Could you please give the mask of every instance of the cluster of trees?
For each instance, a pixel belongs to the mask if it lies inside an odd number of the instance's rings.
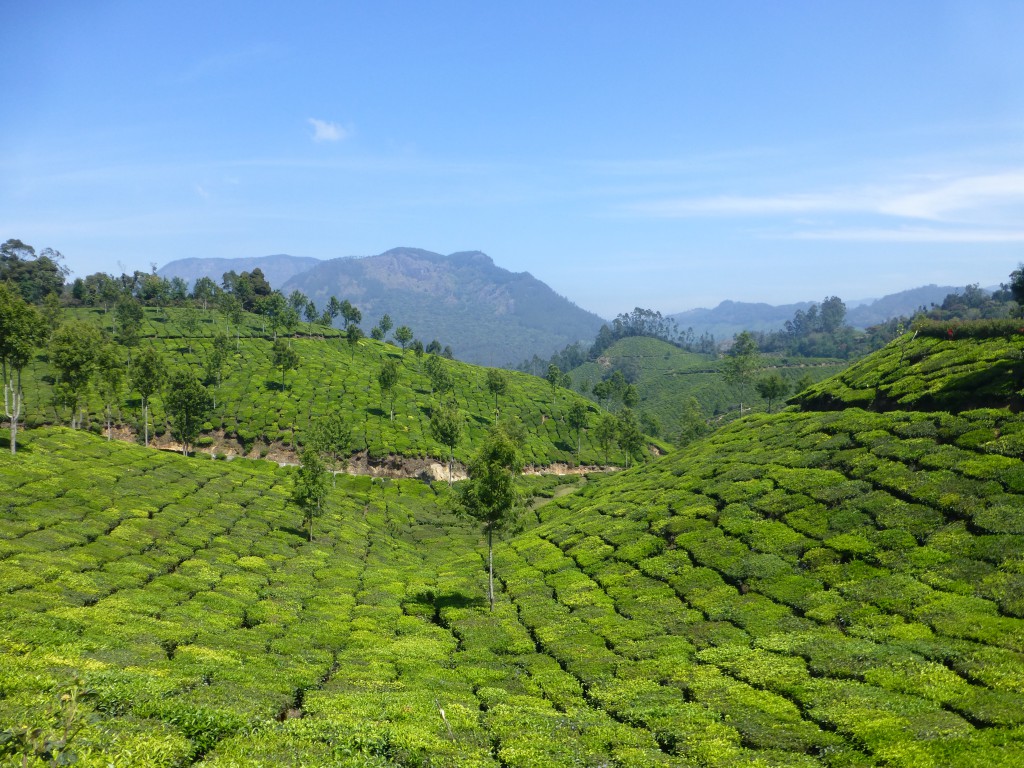
[[[602,325],[594,341],[588,344],[581,341],[569,345],[545,360],[536,355],[520,364],[518,370],[544,377],[548,365],[555,365],[564,371],[569,371],[587,362],[596,360],[618,340],[636,336],[656,338],[691,352],[715,353],[717,349],[713,334],[704,333],[697,338],[692,327],[680,332],[675,320],[665,317],[658,311],[637,307],[631,312],[619,314],[610,324]]]

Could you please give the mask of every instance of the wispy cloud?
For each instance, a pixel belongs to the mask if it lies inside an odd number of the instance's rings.
[[[342,140],[349,136],[350,132],[336,123],[321,120],[314,118],[309,118],[308,121],[314,128],[313,140],[317,142],[334,142]]]
[[[1024,206],[1024,171],[1017,170],[998,174],[978,175],[937,181],[921,189],[881,201],[878,212],[901,217],[927,219],[938,221],[958,219],[965,216],[972,219],[979,212],[995,208],[1002,209],[1007,206]]]
[[[641,202],[631,205],[628,210],[634,214],[671,218],[687,218],[707,216],[741,217],[815,214],[820,213],[863,214],[951,223],[997,223],[1001,220],[1017,222],[1024,207],[1024,170],[1013,169],[1000,173],[975,175],[918,177],[871,186],[850,187],[810,193],[788,193],[760,196],[736,195],[672,198]]]
[[[1024,242],[1024,229],[986,229],[958,228],[954,229],[932,228],[909,228],[859,228],[814,230],[798,232],[788,235],[787,239],[822,241],[889,242],[898,243],[999,243]]]

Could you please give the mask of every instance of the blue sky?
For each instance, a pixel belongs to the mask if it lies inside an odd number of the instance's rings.
[[[728,299],[784,303],[836,294],[850,301],[928,283],[997,285],[1024,259],[1024,2],[601,2],[292,2],[3,2],[0,21],[10,44],[0,70],[0,236],[60,250],[74,273],[144,269],[186,256],[242,257],[284,253],[321,258],[375,254],[399,245],[446,253],[481,249],[507,270],[530,272],[583,307],[609,317],[638,305],[671,313]]]

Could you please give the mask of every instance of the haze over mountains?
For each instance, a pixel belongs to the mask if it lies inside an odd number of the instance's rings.
[[[670,315],[682,330],[692,327],[696,336],[709,332],[718,340],[728,339],[742,330],[771,331],[782,329],[786,321],[791,320],[798,310],[806,311],[814,302],[809,301],[780,305],[725,300],[713,309],[697,308]],[[931,284],[887,295],[881,298],[851,301],[840,295],[847,305],[846,322],[853,327],[863,329],[897,316],[912,316],[918,309],[940,302],[949,294],[962,289],[958,287]]]
[[[157,272],[165,278],[180,277],[191,283],[204,275],[219,282],[226,271],[240,272],[260,268],[271,285],[287,294],[298,289],[323,309],[331,296],[349,300],[363,312],[362,327],[367,331],[386,312],[397,326],[407,324],[424,343],[434,339],[451,346],[459,359],[484,365],[507,366],[536,355],[544,358],[574,342],[593,340],[604,319],[575,305],[527,272],[513,273],[496,265],[484,252],[472,251],[444,255],[421,249],[401,247],[373,256],[322,260],[281,254],[255,258],[189,258],[172,261]],[[670,315],[682,330],[692,328],[697,336],[707,332],[722,341],[743,330],[768,331],[781,329],[797,310],[806,310],[813,301],[779,305],[725,300],[713,309],[698,308]],[[920,308],[939,301],[959,288],[932,284],[873,299],[848,302],[847,323],[862,329],[896,316],[913,314]],[[623,297],[624,310],[631,302]]]
[[[271,284],[286,294],[298,289],[323,309],[331,296],[349,300],[362,311],[364,331],[372,327],[385,312],[397,326],[408,325],[425,344],[434,338],[452,347],[459,360],[495,366],[510,365],[536,354],[547,356],[576,341],[593,339],[605,320],[580,308],[528,273],[514,273],[496,266],[487,254],[477,251],[454,253],[447,256],[416,248],[396,248],[375,256],[338,258],[324,261],[281,256],[245,261],[246,265],[259,266]],[[168,263],[159,273],[166,277],[179,276],[189,281],[205,275],[219,282],[224,271],[248,269],[240,259],[190,259]]]

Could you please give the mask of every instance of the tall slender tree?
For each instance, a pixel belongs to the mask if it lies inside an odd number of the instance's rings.
[[[377,377],[382,399],[382,406],[385,399],[390,400],[390,420],[394,421],[394,393],[399,377],[399,372],[397,364],[392,360],[386,360],[382,366]]]
[[[588,418],[588,410],[585,405],[579,402],[575,402],[570,406],[567,417],[568,425],[576,432],[577,440],[577,449],[576,447],[577,462],[580,462],[581,444],[581,431],[587,428]]]
[[[141,401],[144,431],[144,444],[148,447],[149,431],[149,409],[151,396],[159,391],[166,374],[166,366],[163,359],[157,350],[153,346],[148,346],[143,349],[131,370],[129,378],[131,389],[139,392]]]
[[[97,326],[77,320],[73,320],[65,324],[52,335],[49,350],[50,360],[57,372],[57,382],[71,410],[71,425],[73,429],[80,425],[81,417],[79,410],[88,387],[97,363],[97,353],[103,341]]]
[[[313,540],[314,530],[314,520],[321,515],[323,505],[328,492],[326,471],[317,451],[313,446],[306,446],[300,455],[300,465],[296,474],[292,494],[292,499],[303,511],[303,523],[308,525],[309,542]]]
[[[508,387],[508,379],[506,375],[501,369],[491,368],[487,370],[485,383],[488,390],[495,397],[495,423],[497,423],[499,414],[498,401],[499,396],[507,393]]]
[[[488,585],[488,596],[491,612],[494,608],[493,536],[496,531],[510,527],[515,523],[520,503],[520,496],[514,479],[522,472],[523,462],[515,442],[505,431],[502,426],[497,424],[492,426],[482,446],[469,465],[469,480],[459,488],[457,499],[460,510],[482,523],[487,537]]]
[[[10,448],[12,455],[16,453],[18,423],[23,410],[22,370],[31,360],[35,350],[46,341],[47,327],[44,318],[19,295],[5,284],[0,281],[0,368],[3,378],[5,416],[10,420]]]
[[[181,442],[183,455],[187,456],[212,408],[212,400],[206,389],[191,371],[191,369],[174,372],[169,380],[165,399],[166,409],[171,421],[171,433],[174,438]]]
[[[273,365],[281,370],[281,390],[284,391],[285,387],[285,375],[287,371],[296,369],[299,364],[299,355],[290,342],[282,338],[278,338],[273,342],[272,351]]]

